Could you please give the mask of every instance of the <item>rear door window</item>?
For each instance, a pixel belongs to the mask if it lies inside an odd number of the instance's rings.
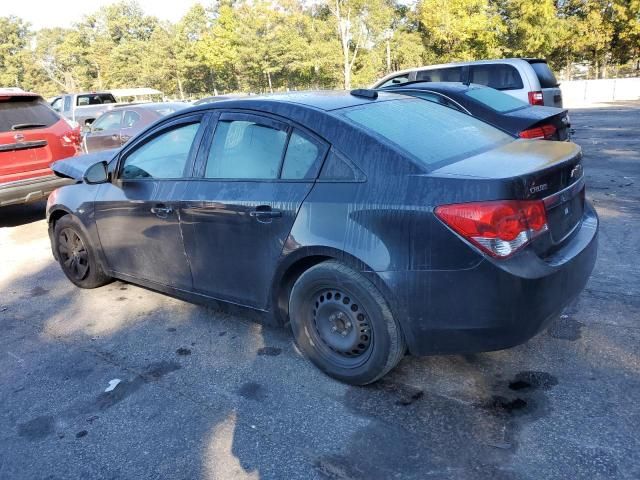
[[[223,115],[216,126],[207,162],[205,173],[205,178],[216,179],[256,179],[269,180],[278,178],[280,166],[285,150],[287,139],[286,125],[282,125],[257,116],[241,115]]]
[[[368,130],[373,135],[392,143],[399,151],[403,151],[418,162],[429,169],[479,153],[513,141],[513,137],[471,116],[437,104],[419,99],[374,102],[354,107],[350,107],[342,110],[342,115]]]
[[[324,147],[301,132],[294,130],[291,134],[287,147],[282,170],[281,179],[314,179],[317,175],[320,165],[321,159],[325,151]]]
[[[417,72],[416,77],[416,81],[437,82],[462,82],[462,75],[463,67],[449,67],[447,68],[423,70]]]
[[[523,88],[523,83],[520,74],[516,68],[511,65],[505,64],[482,64],[480,65],[472,65],[470,68],[470,82],[491,87],[498,90],[515,90]]]
[[[37,97],[12,97],[7,100],[0,100],[0,132],[34,129],[39,128],[47,128],[53,125],[61,119],[43,100]]]
[[[546,62],[530,62],[531,65],[536,74],[542,88],[554,88],[558,87],[558,83],[553,73],[550,68]]]

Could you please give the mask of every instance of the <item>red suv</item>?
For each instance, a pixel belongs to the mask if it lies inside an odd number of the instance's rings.
[[[41,96],[16,89],[0,89],[0,206],[27,202],[46,198],[51,191],[68,182],[53,175],[50,166],[54,161],[73,156],[80,152],[80,129],[71,125],[51,109]]]

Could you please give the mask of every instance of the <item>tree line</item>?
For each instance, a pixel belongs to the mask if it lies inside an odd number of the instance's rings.
[[[621,66],[631,75],[640,67],[640,0],[418,0],[412,4],[402,0],[222,0],[208,5],[196,4],[175,24],[147,15],[134,0],[126,0],[103,7],[67,28],[44,28],[34,32],[24,20],[16,16],[0,17],[0,86],[16,86],[49,96],[63,92],[142,86],[156,88],[174,98],[193,98],[224,92],[265,92],[290,89],[345,88],[368,85],[383,75],[400,69],[452,61],[507,57],[546,57],[557,72],[570,79],[576,64],[588,69],[592,78],[602,78]]]

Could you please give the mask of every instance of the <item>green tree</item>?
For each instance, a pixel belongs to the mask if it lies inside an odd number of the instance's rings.
[[[326,6],[331,12],[341,48],[342,60],[343,85],[346,90],[351,88],[352,73],[362,51],[372,53],[373,48],[385,40],[386,32],[392,27],[393,13],[393,6],[388,0],[328,0]],[[360,61],[360,69],[372,64]]]
[[[504,21],[506,28],[502,38],[502,42],[508,55],[516,57],[536,57],[547,58],[558,46],[558,40],[560,36],[561,23],[557,16],[555,0],[502,0],[497,3],[500,14]]]
[[[31,37],[29,30],[29,25],[21,19],[14,16],[0,17],[0,86],[13,86],[18,87],[22,86],[25,78],[25,65],[29,59],[27,47]]]
[[[595,78],[603,78],[606,66],[610,58],[610,46],[613,36],[613,27],[612,22],[613,4],[606,0],[566,0],[562,5],[560,13],[567,21],[566,25],[571,29],[571,40],[572,44],[571,55],[574,60],[585,60],[592,63]]]
[[[418,15],[426,49],[431,51],[440,62],[458,61],[501,57],[504,50],[499,40],[506,30],[495,5],[486,0],[420,0],[417,7]]]

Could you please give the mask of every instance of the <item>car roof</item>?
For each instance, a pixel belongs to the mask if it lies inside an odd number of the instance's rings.
[[[40,95],[36,93],[32,92],[26,92],[18,88],[0,88],[0,96],[5,97],[40,97]]]
[[[283,104],[328,112],[344,108],[380,101],[385,101],[405,98],[403,96],[389,92],[378,92],[378,97],[374,99],[355,95],[346,91],[322,91],[311,91],[280,93],[258,96],[253,96],[242,98],[236,98],[198,105],[191,108],[192,111],[221,108],[245,108],[259,110],[263,108],[270,110],[274,105]]]

